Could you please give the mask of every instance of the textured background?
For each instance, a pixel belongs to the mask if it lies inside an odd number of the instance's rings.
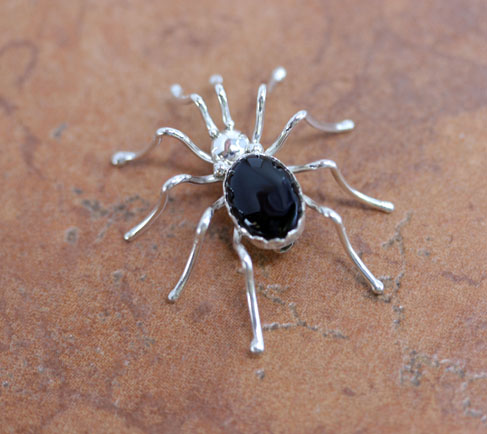
[[[487,9],[486,1],[288,1],[103,1],[36,1],[2,0],[0,8],[0,257],[0,430],[6,432],[310,432],[483,432],[487,427],[487,273],[486,269]],[[109,166],[110,153],[118,149],[139,149],[160,125],[180,128],[206,150],[210,143],[196,109],[170,101],[167,87],[177,80],[188,90],[202,93],[216,117],[217,102],[206,80],[214,72],[223,73],[236,125],[249,134],[253,129],[256,89],[276,65],[286,65],[289,78],[269,97],[263,143],[270,144],[295,110],[307,107],[321,120],[354,119],[358,126],[352,134],[330,137],[302,125],[278,155],[287,164],[299,164],[326,157],[336,160],[353,186],[376,197],[395,201],[396,210],[391,216],[362,207],[340,191],[327,171],[298,175],[305,193],[341,212],[353,243],[373,272],[386,282],[386,295],[375,298],[343,252],[331,223],[310,211],[304,235],[291,251],[282,256],[249,247],[254,263],[267,352],[256,358],[247,353],[251,336],[242,275],[231,242],[231,223],[223,210],[217,213],[190,281],[178,304],[167,304],[165,298],[184,267],[200,214],[219,194],[220,186],[179,186],[166,211],[148,233],[128,245],[121,235],[147,213],[165,179],[177,173],[208,174],[212,169],[171,138],[143,163],[118,169]]]

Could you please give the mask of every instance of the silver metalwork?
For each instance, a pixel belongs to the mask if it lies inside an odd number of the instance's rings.
[[[318,130],[329,133],[338,133],[350,131],[354,128],[354,122],[350,120],[344,120],[337,123],[324,123],[316,121],[313,117],[310,116],[306,110],[301,110],[294,114],[290,119],[276,140],[266,151],[267,154],[274,155],[283,145],[292,131],[302,120],[306,120],[307,123]]]
[[[217,95],[218,99],[222,112],[222,118],[225,125],[228,130],[232,130],[234,127],[234,122],[230,114],[229,106],[227,96],[223,86],[223,78],[217,74],[210,77],[210,84],[214,85],[214,88]]]
[[[151,143],[146,148],[139,152],[121,151],[116,152],[112,157],[111,161],[114,166],[121,166],[129,162],[137,160],[141,158],[151,151],[155,147],[160,144],[164,136],[170,136],[179,140],[187,146],[200,158],[212,164],[213,161],[210,155],[203,151],[190,140],[189,137],[180,131],[175,129],[165,127],[167,128],[159,128],[156,133]]]
[[[215,211],[224,206],[224,200],[222,196],[208,208],[204,212],[196,228],[196,236],[190,254],[183,272],[178,282],[174,288],[169,294],[168,299],[174,302],[179,298],[180,294],[187,282],[202,244],[205,235]]]
[[[219,130],[209,113],[207,106],[202,97],[194,93],[185,95],[181,86],[176,84],[171,87],[171,93],[177,99],[194,103],[200,112],[212,141],[210,154],[203,151],[182,132],[171,128],[158,128],[153,140],[146,148],[139,152],[119,151],[112,156],[112,165],[121,166],[141,158],[161,142],[165,135],[178,139],[189,148],[201,159],[213,165],[213,174],[205,176],[177,175],[166,181],[162,187],[158,203],[144,219],[125,234],[125,240],[130,241],[148,227],[163,211],[167,201],[167,196],[170,190],[181,183],[206,184],[223,181],[224,195],[205,210],[196,228],[196,234],[190,254],[183,272],[178,282],[169,295],[169,300],[176,301],[188,280],[202,244],[205,235],[215,211],[225,206],[235,226],[233,240],[233,246],[240,259],[245,275],[247,298],[251,320],[253,337],[250,349],[252,353],[260,353],[265,349],[258,309],[252,263],[250,256],[242,243],[243,237],[260,248],[276,250],[282,252],[287,251],[299,237],[304,228],[306,205],[333,221],[345,250],[360,271],[370,284],[374,293],[379,294],[383,292],[383,283],[374,277],[351,246],[340,216],[332,209],[319,205],[301,192],[301,188],[294,174],[305,171],[328,168],[340,186],[359,201],[374,208],[387,212],[393,211],[394,207],[392,203],[372,198],[352,188],[343,177],[335,162],[328,160],[321,160],[303,165],[283,167],[295,185],[301,204],[301,212],[296,228],[288,232],[284,239],[268,239],[254,236],[242,227],[230,211],[230,206],[225,184],[229,171],[242,158],[251,154],[257,154],[280,163],[273,155],[281,148],[294,128],[303,120],[316,129],[330,133],[339,133],[349,131],[355,127],[353,121],[347,120],[336,123],[325,123],[317,121],[305,110],[298,111],[288,122],[274,143],[266,151],[261,143],[264,120],[266,98],[273,88],[286,77],[286,70],[282,67],[278,67],[272,73],[268,84],[262,84],[258,89],[256,112],[256,121],[251,140],[243,133],[235,129],[221,75],[213,75],[209,80],[215,89],[221,109],[225,129]]]
[[[215,183],[220,180],[213,175],[201,176],[194,176],[187,174],[181,174],[173,177],[164,183],[161,189],[160,197],[158,202],[152,210],[142,221],[125,233],[124,238],[126,241],[130,241],[148,228],[163,211],[167,203],[169,190],[182,183],[203,184]]]
[[[286,70],[282,67],[277,67],[272,73],[268,83],[267,84],[261,84],[259,87],[257,96],[256,113],[256,122],[254,130],[252,137],[252,143],[260,143],[263,130],[264,123],[264,119],[265,105],[267,94],[272,92],[273,88],[285,78],[287,74]]]
[[[251,258],[241,241],[242,236],[239,230],[235,227],[233,237],[233,245],[240,259],[245,276],[247,297],[248,304],[253,334],[253,338],[251,343],[250,350],[253,353],[262,353],[264,350],[264,343],[261,324],[259,314],[254,280],[253,271],[253,267]]]
[[[206,104],[201,96],[195,93],[189,95],[185,95],[182,88],[179,84],[173,84],[171,87],[171,92],[174,97],[183,101],[191,101],[195,103],[200,112],[208,130],[209,134],[211,138],[215,138],[218,134],[218,129],[216,125],[210,115]]]
[[[267,87],[265,84],[261,84],[258,90],[256,110],[256,122],[254,130],[252,137],[252,142],[256,143],[260,143],[263,130],[264,120],[265,103],[266,101]]]
[[[325,168],[330,169],[333,176],[341,188],[359,201],[367,205],[382,211],[389,213],[394,210],[394,206],[391,202],[375,199],[364,194],[356,190],[349,185],[334,161],[325,159],[323,160],[319,160],[305,165],[289,166],[289,170],[294,173],[297,173]]]
[[[287,72],[284,67],[280,66],[279,66],[272,71],[271,76],[267,85],[267,86],[269,93],[272,92],[273,88],[279,83],[283,81],[287,75]]]
[[[341,242],[346,252],[362,274],[367,280],[370,283],[372,291],[376,294],[382,294],[384,289],[383,283],[372,274],[365,265],[353,248],[347,236],[345,227],[343,224],[341,216],[332,209],[327,207],[318,205],[315,201],[304,195],[304,199],[307,205],[317,211],[326,218],[331,219],[335,226]]]

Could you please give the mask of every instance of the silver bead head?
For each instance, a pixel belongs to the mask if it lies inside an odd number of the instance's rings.
[[[211,154],[214,164],[214,172],[215,176],[224,176],[229,167],[237,160],[245,154],[253,152],[263,152],[264,150],[263,146],[259,143],[250,142],[249,138],[246,135],[239,131],[234,129],[226,129],[219,133],[212,143]]]

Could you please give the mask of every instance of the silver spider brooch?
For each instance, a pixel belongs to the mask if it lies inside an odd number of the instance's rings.
[[[334,223],[343,247],[376,294],[383,294],[384,284],[372,274],[352,247],[339,214],[329,208],[318,204],[303,193],[294,174],[301,172],[322,169],[329,169],[339,186],[360,202],[385,212],[393,212],[394,206],[391,202],[374,199],[352,188],[344,178],[334,161],[324,159],[298,166],[286,166],[274,156],[283,145],[294,128],[303,120],[318,130],[330,133],[338,133],[352,130],[355,124],[350,120],[333,123],[318,122],[303,109],[292,116],[274,143],[266,149],[261,143],[266,97],[277,83],[285,79],[286,71],[281,67],[274,69],[268,84],[261,84],[258,90],[255,127],[251,139],[234,127],[221,75],[215,75],[210,78],[220,104],[225,129],[219,130],[210,115],[202,97],[196,94],[184,95],[182,88],[176,84],[170,88],[174,97],[194,103],[199,110],[212,140],[211,155],[197,147],[182,131],[166,127],[157,129],[153,140],[146,149],[139,152],[119,151],[112,156],[112,165],[121,166],[144,156],[167,136],[174,137],[183,143],[201,159],[213,165],[213,174],[205,176],[194,176],[187,174],[176,175],[163,184],[159,201],[147,217],[124,235],[125,241],[130,241],[144,230],[158,217],[165,207],[169,190],[182,183],[205,184],[223,182],[223,195],[205,210],[196,228],[196,236],[187,263],[178,282],[167,298],[171,301],[177,300],[188,279],[215,210],[225,207],[235,226],[233,233],[233,246],[240,259],[244,273],[253,337],[250,347],[251,353],[261,353],[265,349],[255,289],[252,261],[241,240],[245,238],[258,247],[282,252],[287,251],[296,241],[304,229],[306,205]]]

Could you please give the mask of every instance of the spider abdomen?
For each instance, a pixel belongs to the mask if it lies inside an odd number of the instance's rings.
[[[229,212],[234,221],[244,232],[248,236],[268,241],[275,240],[286,240],[291,232],[295,233],[300,225],[304,213],[302,196],[299,185],[293,174],[278,159],[262,154],[247,154],[235,162],[228,171],[224,184],[225,196]],[[274,245],[269,248],[283,247]]]

